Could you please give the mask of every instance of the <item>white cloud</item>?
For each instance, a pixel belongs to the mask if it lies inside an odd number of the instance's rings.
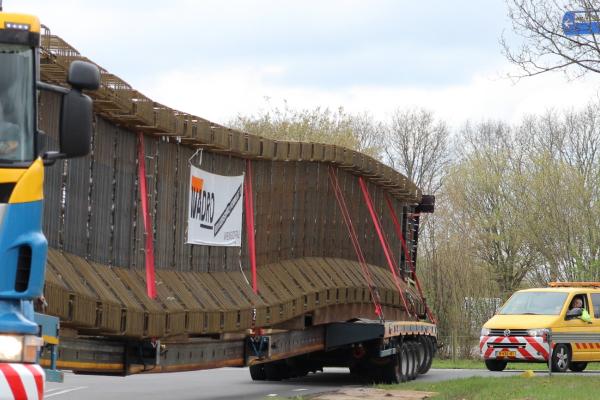
[[[351,86],[333,90],[277,85],[270,83],[273,76],[285,73],[281,66],[272,65],[262,68],[242,68],[219,71],[191,70],[174,70],[145,83],[140,89],[147,95],[168,106],[219,122],[225,122],[239,114],[252,114],[265,107],[265,97],[270,98],[274,102],[285,100],[293,107],[308,108],[323,106],[334,108],[341,106],[352,112],[368,111],[378,118],[386,118],[395,108],[422,107],[433,110],[439,118],[447,121],[451,126],[458,127],[468,120],[500,119],[510,122],[517,122],[523,115],[543,112],[550,108],[561,109],[581,106],[598,96],[598,77],[592,75],[580,81],[566,81],[560,74],[550,74],[524,79],[516,83],[492,73],[477,75],[464,84],[459,85],[432,87],[397,87]]]

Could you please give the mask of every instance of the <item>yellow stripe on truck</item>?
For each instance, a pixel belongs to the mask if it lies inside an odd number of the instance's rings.
[[[38,201],[43,199],[44,166],[42,161],[39,157],[22,175],[18,180],[9,199],[9,203],[21,203]]]

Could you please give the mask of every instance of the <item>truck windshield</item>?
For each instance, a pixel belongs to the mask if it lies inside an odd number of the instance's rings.
[[[29,161],[34,159],[34,83],[33,50],[29,47],[20,45],[0,44],[0,164],[10,164]]]
[[[517,292],[506,302],[499,312],[502,315],[558,315],[561,311],[568,293],[554,292]]]

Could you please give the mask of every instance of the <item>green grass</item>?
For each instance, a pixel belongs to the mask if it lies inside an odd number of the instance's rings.
[[[434,383],[420,383],[416,382],[405,384],[381,387],[389,389],[419,390],[440,393],[433,398],[437,400],[460,400],[507,399],[529,400],[546,399],[567,399],[571,400],[595,398],[600,391],[600,378],[588,376],[559,376],[555,375],[551,377],[541,375],[531,378],[526,378],[518,376],[494,378],[475,377]]]
[[[432,364],[432,368],[455,369],[485,369],[486,367],[482,359],[458,359],[454,361],[450,359],[443,359],[435,358]],[[545,363],[511,363],[509,362],[506,369],[509,370],[547,370],[547,367]],[[589,363],[586,370],[600,370],[600,363]]]

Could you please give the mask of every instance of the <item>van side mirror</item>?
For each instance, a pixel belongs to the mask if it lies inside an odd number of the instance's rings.
[[[580,317],[582,314],[582,308],[575,308],[568,310],[566,314],[566,318],[564,319],[569,320],[574,319]]]

